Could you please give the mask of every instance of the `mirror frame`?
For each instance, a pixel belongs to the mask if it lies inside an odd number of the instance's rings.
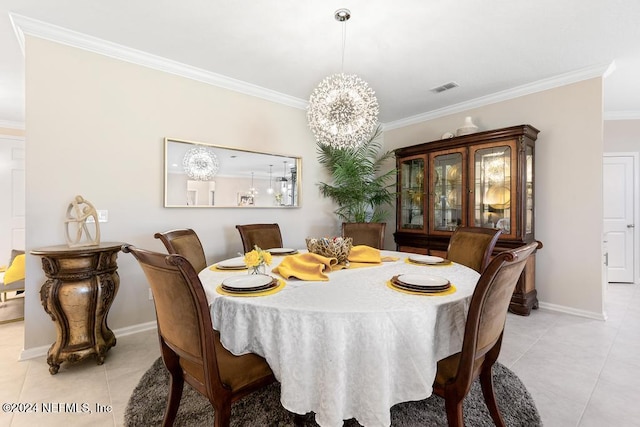
[[[232,147],[173,138],[164,137],[164,207],[171,208],[295,208],[301,207],[301,191],[302,161],[301,157],[242,149]],[[175,150],[170,149],[170,144],[184,144],[196,147],[207,147],[214,151],[220,164],[220,170],[211,181],[215,183],[216,177],[246,180],[253,186],[254,170],[261,167],[267,168],[272,165],[271,169],[274,173],[266,172],[269,176],[269,189],[273,189],[271,178],[280,179],[281,175],[278,171],[284,161],[284,170],[289,166],[289,181],[293,180],[295,185],[288,187],[289,196],[283,199],[293,198],[293,204],[277,204],[282,202],[277,199],[277,185],[273,196],[266,192],[259,191],[256,198],[267,195],[274,198],[270,204],[262,203],[254,205],[254,198],[244,191],[234,191],[237,195],[234,203],[212,204],[188,204],[188,194],[185,194],[185,204],[176,203],[169,198],[170,188],[170,176],[180,174],[185,177],[180,180],[188,181],[182,165],[183,154],[176,158]],[[243,161],[250,166],[245,168],[236,164],[231,175],[226,169],[224,163],[233,163],[237,158],[239,162]],[[265,171],[261,169],[260,174],[264,177]],[[248,189],[251,185],[244,185],[243,189]],[[215,201],[215,189],[211,198]],[[173,172],[177,170],[181,171],[179,173]],[[226,199],[230,199],[229,194]]]

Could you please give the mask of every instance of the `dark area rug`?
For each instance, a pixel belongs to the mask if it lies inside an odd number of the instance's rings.
[[[143,376],[129,399],[125,413],[125,425],[130,427],[161,426],[168,393],[168,373],[159,357]],[[512,427],[519,426],[523,427],[542,426],[541,420],[532,398],[518,377],[503,365],[496,363],[493,368],[494,378],[494,389],[501,412],[507,426]],[[293,415],[280,405],[280,385],[275,383],[246,397],[232,406],[231,427],[257,426],[294,426]],[[447,422],[443,399],[435,395],[421,401],[407,402],[395,405],[391,410],[392,426],[404,427],[425,426],[446,426]],[[181,403],[174,426],[198,426],[213,425],[214,411],[209,402],[185,383]],[[465,425],[475,427],[494,426],[486,407],[479,384],[476,380],[464,403]],[[312,413],[305,417],[305,427],[317,426]],[[351,427],[361,426],[354,420],[347,420],[343,425]]]

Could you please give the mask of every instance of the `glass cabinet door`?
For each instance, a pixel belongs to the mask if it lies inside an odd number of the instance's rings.
[[[515,187],[518,181],[513,171],[512,165],[515,165],[515,150],[509,145],[501,144],[472,150],[473,162],[473,204],[471,213],[474,225],[480,227],[497,228],[502,230],[503,235],[510,235],[514,233],[515,221],[513,221],[515,209]]]
[[[400,182],[399,213],[400,223],[399,225],[401,229],[423,231],[425,224],[424,218],[425,198],[425,162],[426,156],[417,156],[403,160],[400,164]]]
[[[463,150],[452,150],[434,154],[430,158],[431,165],[430,170],[430,231],[453,231],[459,226],[465,223],[466,192],[465,187],[466,177],[465,166],[466,157]]]

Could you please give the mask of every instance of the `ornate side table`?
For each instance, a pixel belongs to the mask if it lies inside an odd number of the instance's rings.
[[[32,250],[30,254],[42,257],[42,266],[48,280],[40,288],[40,298],[45,311],[50,315],[56,326],[57,338],[48,351],[47,358],[50,373],[54,376],[58,371],[61,363],[65,361],[75,362],[95,354],[99,365],[103,364],[107,351],[116,344],[116,337],[107,325],[107,315],[119,287],[119,276],[117,272],[117,255],[123,243],[115,242],[105,242],[98,245],[72,248],[66,245],[53,246]]]

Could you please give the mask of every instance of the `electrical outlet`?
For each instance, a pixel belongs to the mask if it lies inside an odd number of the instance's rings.
[[[97,210],[98,222],[103,223],[108,222],[108,210]],[[87,223],[94,223],[94,217],[90,215],[87,219]]]
[[[151,300],[153,300],[153,295],[152,290],[150,287],[148,290],[148,296],[149,300],[153,301]]]

